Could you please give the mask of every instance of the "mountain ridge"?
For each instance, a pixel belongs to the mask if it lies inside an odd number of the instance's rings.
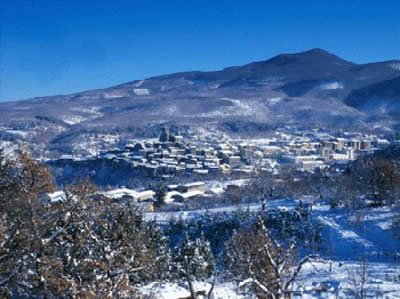
[[[353,92],[377,85],[380,89],[379,83],[400,77],[400,64],[395,60],[364,64],[357,64],[343,59],[324,50],[317,48],[298,53],[276,55],[269,59],[209,72],[195,71],[176,73],[136,80],[109,87],[62,95],[38,97],[20,101],[0,103],[0,127],[21,129],[32,131],[31,141],[36,142],[41,138],[45,146],[58,138],[59,134],[76,135],[80,132],[121,130],[145,134],[147,129],[165,124],[179,127],[204,128],[229,131],[234,127],[234,132],[250,135],[254,133],[261,133],[269,128],[288,125],[303,127],[325,127],[350,130],[368,130],[375,127],[388,128],[398,128],[400,109],[397,105],[387,105],[384,113],[375,113],[374,109],[381,111],[382,103],[380,98],[364,99],[369,102],[369,110],[361,109],[359,105],[353,105],[347,100]],[[383,85],[386,92],[399,93],[394,85]]]
[[[313,48],[302,52],[292,53],[285,53],[279,54],[267,59],[250,62],[245,64],[226,67],[219,70],[206,71],[196,70],[157,75],[148,77],[144,79],[137,79],[120,83],[116,85],[78,91],[70,93],[62,93],[54,95],[48,95],[38,96],[11,101],[5,101],[0,104],[24,101],[52,97],[69,96],[92,91],[98,91],[123,86],[129,84],[133,84],[140,81],[149,80],[164,79],[179,76],[204,75],[218,73],[234,69],[238,69],[255,65],[267,64],[274,61],[287,57],[300,57],[315,56],[313,55],[335,58],[344,62],[352,66],[357,69],[361,69],[373,66],[386,66],[392,63],[398,63],[400,68],[400,60],[396,59],[387,60],[374,62],[362,63],[361,64],[352,62],[344,59],[321,48]]]

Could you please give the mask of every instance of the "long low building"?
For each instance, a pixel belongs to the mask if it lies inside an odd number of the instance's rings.
[[[322,168],[326,166],[326,165],[323,161],[317,160],[315,161],[302,161],[299,163],[301,170],[306,171],[312,171],[316,168]]]
[[[204,193],[206,189],[205,184],[204,182],[194,182],[184,185],[178,186],[177,190],[182,193],[190,192],[195,191],[199,191]]]
[[[144,201],[153,199],[156,193],[152,190],[147,190],[139,192],[136,191],[131,189],[125,188],[117,188],[119,189],[109,190],[111,191],[102,192],[101,194],[109,198],[119,200],[125,200]]]

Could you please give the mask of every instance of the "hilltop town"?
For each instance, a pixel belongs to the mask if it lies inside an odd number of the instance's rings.
[[[108,149],[98,150],[93,156],[82,156],[64,155],[59,159],[47,161],[49,165],[85,165],[89,161],[103,161],[113,163],[123,163],[128,169],[129,175],[144,177],[152,181],[175,182],[164,186],[165,196],[163,203],[184,202],[189,199],[200,198],[208,198],[226,192],[230,193],[233,189],[241,185],[247,180],[258,176],[263,173],[278,174],[281,168],[287,167],[305,172],[315,172],[328,170],[333,167],[338,170],[343,170],[346,164],[368,154],[388,146],[392,143],[383,136],[359,133],[341,132],[333,132],[317,129],[304,131],[290,128],[278,129],[272,137],[260,139],[235,139],[219,134],[210,134],[206,136],[195,134],[189,136],[175,135],[166,127],[161,130],[159,139],[148,139],[127,141],[124,145],[116,148],[112,146]],[[152,210],[152,204],[156,199],[156,183],[152,186],[142,185],[137,188],[129,188],[123,185],[117,185],[104,191],[104,195],[116,199],[133,200],[137,202],[147,202],[146,208]],[[110,136],[100,136],[97,142],[110,141]],[[56,193],[52,198],[59,198],[60,193]],[[214,182],[220,182],[216,189]],[[91,138],[92,143],[96,137]]]

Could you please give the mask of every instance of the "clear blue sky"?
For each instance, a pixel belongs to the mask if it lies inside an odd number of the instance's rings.
[[[38,96],[61,94],[102,87],[161,74],[191,70],[213,70],[233,65],[238,65],[257,60],[263,60],[280,53],[296,52],[316,47],[323,48],[344,58],[359,63],[400,58],[400,1],[396,0],[345,0],[241,1],[190,1],[177,1],[65,0],[0,0],[0,101],[16,100]]]

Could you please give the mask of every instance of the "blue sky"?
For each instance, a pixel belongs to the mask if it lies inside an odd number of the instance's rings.
[[[191,70],[212,70],[269,58],[277,54],[296,52],[316,47],[323,48],[348,60],[360,63],[393,59],[400,59],[400,23],[399,19],[400,1],[353,0],[261,1],[183,1],[59,0],[22,1],[18,0],[2,0],[0,6],[0,101],[16,100],[38,96],[62,94],[108,86],[161,74]]]

